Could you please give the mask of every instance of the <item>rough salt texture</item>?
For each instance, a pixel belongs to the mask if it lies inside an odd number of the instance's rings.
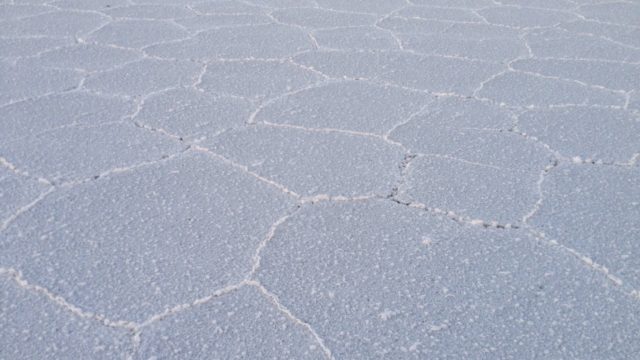
[[[640,4],[636,1],[550,0],[187,0],[9,0],[0,2],[0,359],[233,359],[634,359],[640,351],[640,32]]]

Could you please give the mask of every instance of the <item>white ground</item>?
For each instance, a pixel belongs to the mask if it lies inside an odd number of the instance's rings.
[[[3,1],[0,9],[0,359],[328,358],[343,359],[636,359],[640,353],[640,2],[633,0],[222,0],[218,1],[106,0]]]

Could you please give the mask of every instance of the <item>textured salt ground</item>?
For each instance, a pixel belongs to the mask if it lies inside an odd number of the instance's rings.
[[[573,358],[630,359],[640,352],[640,37],[640,4],[634,1],[564,0],[394,0],[390,1],[286,0],[51,0],[7,0],[0,5],[0,359],[69,358],[145,359],[176,358],[416,359]]]

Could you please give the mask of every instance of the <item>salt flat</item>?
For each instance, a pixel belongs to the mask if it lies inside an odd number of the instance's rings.
[[[640,2],[633,0],[185,0],[0,0],[0,359],[636,359],[640,350]]]

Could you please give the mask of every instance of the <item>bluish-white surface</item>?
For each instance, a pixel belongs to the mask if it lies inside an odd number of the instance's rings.
[[[640,349],[640,2],[631,0],[93,0],[0,0],[0,359],[638,359]]]

